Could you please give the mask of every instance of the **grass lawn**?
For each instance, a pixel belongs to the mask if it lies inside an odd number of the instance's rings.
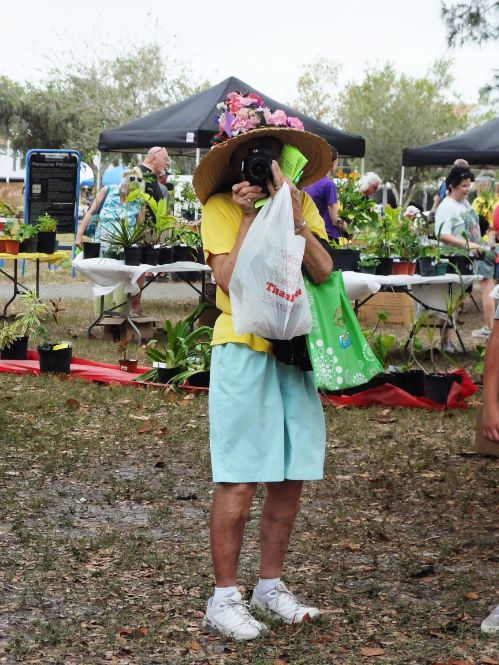
[[[176,394],[154,389],[92,384],[80,380],[0,374],[0,663],[172,665],[195,664],[313,665],[374,663],[399,665],[472,664],[499,662],[498,641],[480,634],[480,622],[497,602],[497,460],[472,456],[475,408],[445,412],[383,408],[325,408],[328,436],[325,481],[307,484],[284,575],[295,593],[319,604],[324,613],[318,623],[289,628],[272,622],[267,638],[241,645],[203,632],[200,623],[212,586],[208,539],[208,524],[211,493],[206,395]],[[83,332],[92,315],[90,303],[67,301],[57,335],[73,339],[76,355],[113,362],[118,359],[112,342],[84,339]],[[248,593],[255,582],[258,562],[258,512],[264,493],[260,488],[248,527],[241,560],[240,583]],[[180,306],[157,302],[150,305],[161,318],[186,314]],[[474,363],[470,353],[459,361],[468,368]]]

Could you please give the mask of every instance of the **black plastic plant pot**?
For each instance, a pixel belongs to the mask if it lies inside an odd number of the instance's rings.
[[[467,256],[461,255],[453,255],[445,257],[448,261],[446,270],[447,274],[455,274],[468,275],[473,274],[473,260]]]
[[[142,263],[149,265],[157,265],[159,256],[159,248],[155,248],[150,246],[143,247],[142,258]]]
[[[189,385],[195,387],[203,387],[208,388],[210,381],[210,371],[205,371],[199,372],[189,377],[188,382]]]
[[[33,237],[25,240],[20,244],[20,252],[25,253],[36,253],[38,250],[38,242],[37,235]]]
[[[197,252],[196,248],[184,245],[177,245],[172,247],[173,253],[173,262],[186,261],[192,262],[196,260]]]
[[[181,367],[170,368],[166,368],[158,367],[157,370],[157,382],[166,384],[170,382],[172,378],[178,374],[182,371]]]
[[[125,265],[137,266],[141,264],[142,260],[142,254],[143,252],[142,247],[124,247],[124,261]]]
[[[47,373],[52,372],[69,374],[72,355],[72,348],[71,346],[60,349],[54,349],[53,347],[58,345],[45,345],[37,347],[39,358],[40,371],[43,373]]]
[[[205,264],[204,251],[202,246],[198,246],[196,249],[196,258],[195,260],[196,262],[204,265]]]
[[[99,243],[87,242],[83,242],[83,247],[84,259],[98,258],[100,256],[100,252],[101,244]]]
[[[419,397],[424,395],[424,372],[421,370],[413,370],[405,372],[397,372],[392,374],[391,383],[409,394],[413,396]]]
[[[434,261],[432,257],[426,256],[417,258],[417,273],[421,276],[427,276],[427,277],[435,275],[435,270]]]
[[[158,264],[160,265],[169,264],[173,262],[173,256],[172,247],[160,247],[158,253]]]
[[[377,264],[372,264],[370,265],[366,265],[360,266],[358,267],[358,271],[359,273],[368,274],[375,274]]]
[[[28,336],[24,336],[16,339],[10,346],[3,348],[0,352],[0,358],[4,360],[24,360],[26,359],[28,343]]]
[[[346,248],[344,249],[332,249],[333,267],[333,271],[357,271],[360,258],[360,251]]]
[[[376,272],[375,274],[388,276],[392,274],[392,270],[393,258],[389,257],[378,257],[379,262],[376,268]]]
[[[55,252],[56,246],[56,232],[39,231],[37,238],[37,252],[42,253],[51,254]]]
[[[454,382],[461,384],[462,380],[461,375],[455,374],[428,374],[423,377],[424,385],[424,396],[433,401],[440,404],[447,404],[449,393]]]

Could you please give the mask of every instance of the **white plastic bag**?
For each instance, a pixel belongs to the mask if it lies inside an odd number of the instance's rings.
[[[229,286],[232,315],[236,334],[252,333],[265,338],[285,340],[311,332],[312,319],[301,272],[301,268],[305,246],[305,239],[294,234],[293,210],[289,187],[285,182],[275,197],[264,205],[253,222],[240,249]]]

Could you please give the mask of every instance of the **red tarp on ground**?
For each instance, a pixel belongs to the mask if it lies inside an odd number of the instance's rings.
[[[77,357],[73,357],[71,363],[71,375],[89,381],[93,381],[107,383],[112,383],[140,385],[152,385],[165,388],[165,384],[154,383],[150,382],[138,382],[133,379],[150,369],[149,367],[142,367],[138,368],[136,373],[121,371],[117,365],[102,363]],[[0,372],[10,372],[18,374],[32,374],[39,375],[40,372],[37,352],[28,350],[27,355],[27,360],[4,360],[0,359]],[[189,390],[198,391],[206,391],[206,388],[199,388],[186,386]]]
[[[453,383],[446,406],[422,397],[415,397],[397,387],[387,384],[349,396],[321,395],[322,403],[337,406],[400,406],[414,408],[440,409],[451,408],[468,408],[464,400],[476,392],[477,388],[465,370],[459,369],[452,373],[460,374],[462,378],[462,384]],[[146,367],[138,368],[137,374],[123,371],[116,365],[102,363],[85,359],[74,357],[71,363],[71,375],[88,381],[141,385],[153,385],[162,387],[166,384],[133,381],[136,377],[150,369]],[[10,372],[20,374],[40,374],[37,351],[28,351],[28,359],[23,361],[19,360],[0,360],[0,372]],[[185,386],[188,390],[199,391],[207,391],[207,388],[201,388]]]
[[[423,397],[416,397],[397,387],[387,383],[381,386],[357,393],[351,396],[321,395],[323,403],[338,406],[371,406],[375,405],[390,406],[400,406],[414,408],[440,409],[453,408],[468,408],[464,400],[475,393],[478,389],[465,370],[459,369],[450,373],[462,375],[462,383],[453,382],[447,403],[443,405]]]

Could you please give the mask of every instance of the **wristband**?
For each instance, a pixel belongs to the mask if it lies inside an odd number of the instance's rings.
[[[299,226],[295,227],[294,231],[295,235],[299,233],[303,230],[304,230],[307,225],[305,219]]]

